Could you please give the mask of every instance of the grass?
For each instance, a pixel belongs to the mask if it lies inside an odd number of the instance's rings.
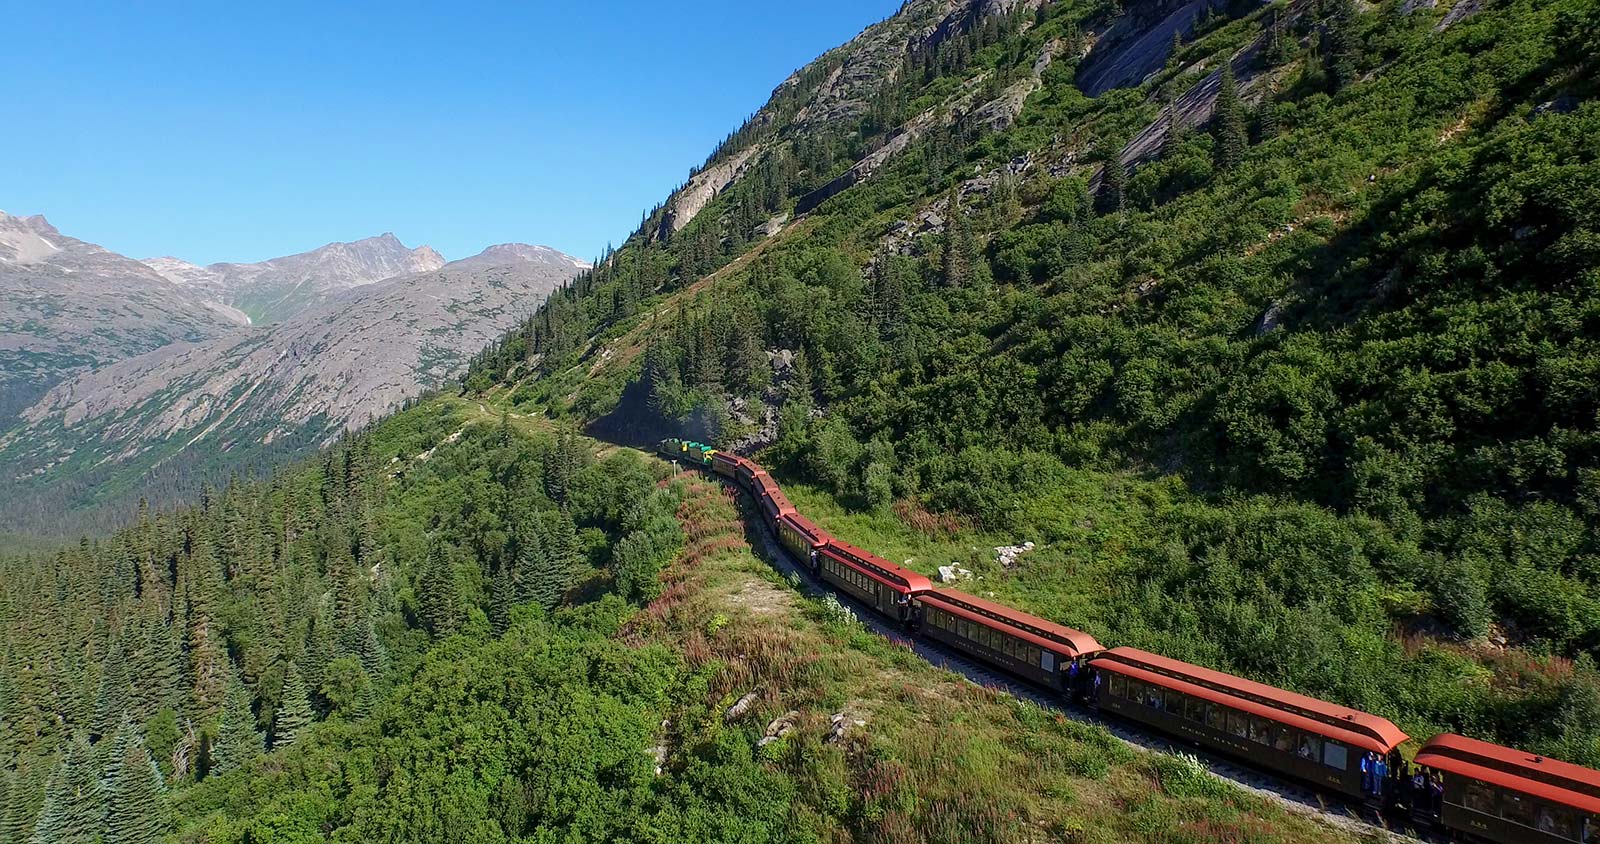
[[[753,552],[744,525],[755,517],[749,501],[704,476],[688,476],[679,517],[690,539],[684,555],[664,576],[666,591],[631,623],[624,635],[639,643],[660,642],[682,651],[705,683],[685,702],[685,717],[703,726],[740,731],[754,743],[771,721],[789,713],[795,728],[759,751],[762,758],[797,783],[800,798],[792,810],[825,840],[915,841],[1226,842],[1333,842],[1355,840],[1350,834],[1288,811],[1209,775],[1190,760],[1131,749],[1108,733],[926,664],[907,649],[827,610],[819,600],[802,595]],[[979,545],[976,536],[952,540],[919,539],[879,517],[843,516],[812,490],[797,487],[792,497],[826,524],[875,548],[924,556],[924,566],[936,555]],[[753,690],[757,700],[743,716],[723,725],[726,707]],[[842,739],[830,739],[836,713],[848,723]]]

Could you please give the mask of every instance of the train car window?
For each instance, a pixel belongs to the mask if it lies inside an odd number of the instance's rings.
[[[1118,698],[1126,698],[1126,681],[1122,675],[1112,673],[1110,677],[1109,683],[1111,695]]]
[[[1346,770],[1348,766],[1348,751],[1346,747],[1338,742],[1329,740],[1324,743],[1323,754],[1323,765],[1338,770]]]
[[[1584,820],[1582,832],[1582,844],[1590,844],[1594,840],[1591,836],[1595,835],[1600,832],[1600,817],[1590,816]]]
[[[1315,761],[1320,757],[1321,751],[1321,738],[1309,735],[1302,735],[1299,740],[1299,747],[1297,753],[1301,757],[1308,760]]]
[[[1504,790],[1501,794],[1501,815],[1507,820],[1526,826],[1534,826],[1534,806],[1531,800],[1523,795]]]
[[[1186,696],[1184,700],[1184,717],[1192,721],[1199,722],[1203,722],[1205,715],[1205,706],[1204,702],[1195,697]]]
[[[1293,752],[1296,746],[1296,732],[1291,728],[1279,726],[1273,729],[1273,747],[1277,750],[1286,753]]]
[[[1164,690],[1159,687],[1153,686],[1148,686],[1147,691],[1146,703],[1152,708],[1158,710],[1163,708],[1164,704]]]
[[[1540,806],[1537,813],[1536,827],[1540,832],[1571,840],[1576,839],[1576,826],[1574,817],[1567,810],[1552,806]]]
[[[1249,721],[1250,739],[1253,742],[1265,745],[1269,743],[1268,734],[1268,722],[1263,718],[1252,716]]]
[[[1469,781],[1466,785],[1464,792],[1464,804],[1466,808],[1480,813],[1493,815],[1498,813],[1495,792],[1486,785],[1477,781]]]
[[[1226,709],[1219,705],[1209,702],[1206,706],[1206,717],[1205,721],[1207,726],[1220,731],[1225,729],[1226,717]]]
[[[1229,733],[1236,737],[1243,738],[1248,738],[1248,716],[1235,711],[1230,711],[1228,715],[1228,729]]]

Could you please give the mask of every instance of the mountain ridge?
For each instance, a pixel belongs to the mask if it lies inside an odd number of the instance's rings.
[[[587,264],[544,245],[499,243],[452,263],[427,246],[408,248],[391,233],[252,264],[195,265],[171,257],[137,261],[60,234],[41,217],[0,219],[0,279],[66,276],[82,289],[62,298],[92,301],[74,321],[91,328],[125,296],[131,283],[101,283],[107,276],[71,271],[91,259],[97,267],[118,268],[142,289],[188,307],[207,329],[160,335],[126,351],[61,370],[12,399],[9,424],[0,424],[0,488],[27,493],[0,515],[8,527],[46,534],[65,526],[45,513],[49,506],[90,518],[111,518],[134,490],[173,501],[194,484],[163,481],[158,495],[138,476],[186,475],[185,463],[208,466],[208,477],[245,468],[247,462],[268,464],[326,443],[342,430],[359,428],[459,374],[469,357]],[[302,293],[281,319],[259,322],[227,302],[287,301],[294,290]],[[167,329],[179,321],[165,316],[150,321]],[[371,276],[397,268],[407,271],[374,280]]]

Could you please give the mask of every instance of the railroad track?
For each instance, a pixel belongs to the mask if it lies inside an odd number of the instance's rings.
[[[753,534],[761,557],[783,575],[800,579],[812,596],[830,595],[852,612],[863,626],[906,648],[934,666],[955,673],[976,684],[993,688],[1059,713],[1078,722],[1102,727],[1127,745],[1150,752],[1188,754],[1199,760],[1210,773],[1248,792],[1278,803],[1291,812],[1316,819],[1340,829],[1368,836],[1370,840],[1401,842],[1447,842],[1443,836],[1410,827],[1399,828],[1367,806],[1354,806],[1341,799],[1266,773],[1198,747],[1146,732],[1116,718],[1107,717],[1095,709],[1064,700],[1060,695],[986,666],[934,641],[908,634],[862,602],[821,582],[807,566],[796,560],[777,539],[743,489],[723,476],[706,472],[736,494],[748,534]]]

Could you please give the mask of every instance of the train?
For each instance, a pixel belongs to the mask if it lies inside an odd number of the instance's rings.
[[[658,444],[659,455],[715,473],[749,492],[778,542],[818,578],[912,634],[936,641],[981,663],[1160,734],[1327,792],[1459,840],[1509,844],[1600,844],[1600,771],[1457,735],[1443,733],[1423,743],[1412,761],[1403,758],[1400,747],[1411,738],[1383,717],[1134,648],[1102,646],[1092,635],[953,588],[935,587],[927,577],[836,538],[797,511],[770,475],[751,459],[696,442],[672,438]]]

